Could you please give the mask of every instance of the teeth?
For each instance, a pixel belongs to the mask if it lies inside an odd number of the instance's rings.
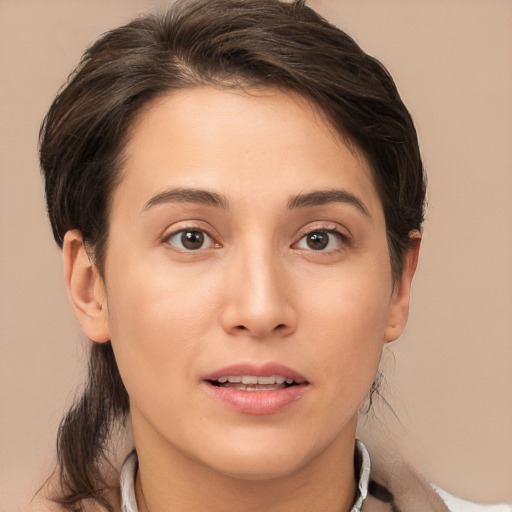
[[[239,384],[230,384],[225,386],[236,389],[246,391],[261,391],[259,390],[267,391],[283,389],[285,387],[283,384],[279,385],[275,384],[271,385],[264,385],[258,384],[246,385],[241,383]]]
[[[245,375],[243,376],[223,376],[218,378],[217,381],[218,383],[223,384],[227,382],[232,383],[240,383],[244,385],[273,385],[275,384],[280,385],[286,382],[289,385],[293,384],[294,380],[290,378],[286,378],[280,375],[262,376]]]
[[[271,385],[276,383],[276,376],[261,377],[261,376],[257,378],[257,383],[260,384]]]

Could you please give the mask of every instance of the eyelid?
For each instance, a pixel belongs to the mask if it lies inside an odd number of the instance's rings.
[[[330,223],[328,224],[312,225],[310,224],[301,230],[296,241],[292,244],[292,248],[296,248],[300,250],[307,250],[312,252],[327,253],[341,249],[349,244],[352,237],[337,225]],[[309,235],[316,232],[322,232],[330,234],[338,239],[338,247],[332,249],[316,250],[309,248],[300,248],[296,246]]]
[[[182,253],[198,253],[212,248],[216,248],[221,246],[211,234],[208,230],[195,224],[186,224],[166,232],[162,237],[162,242],[170,246],[175,250]],[[181,247],[175,243],[171,243],[171,239],[187,231],[196,231],[202,233],[205,237],[205,243],[207,238],[209,242],[206,247],[202,247],[198,249],[189,249],[185,247]]]

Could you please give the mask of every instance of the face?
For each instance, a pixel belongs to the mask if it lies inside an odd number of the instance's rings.
[[[121,182],[113,195],[105,269],[104,296],[105,338],[111,338],[118,365],[131,401],[132,419],[138,448],[185,459],[223,474],[259,479],[291,473],[342,443],[353,444],[357,412],[374,380],[384,342],[396,337],[397,294],[393,291],[383,211],[366,161],[345,144],[318,111],[300,97],[275,90],[256,90],[249,93],[203,87],[181,91],[155,101],[138,119],[127,144]]]

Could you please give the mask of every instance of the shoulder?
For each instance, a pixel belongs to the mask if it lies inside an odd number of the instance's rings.
[[[64,507],[56,503],[47,497],[41,496],[35,496],[26,512],[71,512],[69,508]],[[88,503],[81,503],[81,507],[80,512],[105,512],[105,508],[102,507],[95,503],[90,502]],[[119,500],[113,499],[111,502],[115,510],[119,510]]]
[[[377,450],[371,449],[371,464],[368,508],[368,512],[384,510],[393,511],[397,510],[411,512],[451,512],[446,504],[434,488],[401,457],[398,450],[383,449]]]
[[[26,512],[71,512],[69,508],[56,503],[55,498],[61,494],[60,480],[57,474],[53,474],[42,486],[32,500]],[[105,512],[105,508],[90,500],[80,503],[80,512]],[[114,510],[120,510],[119,488],[113,485],[107,497],[107,498]]]
[[[57,490],[59,487],[59,479],[57,474],[53,473],[43,484],[31,501],[27,512],[68,512],[61,506],[52,499],[57,494]]]
[[[66,510],[60,506],[48,500],[44,499],[34,499],[30,505],[26,512],[69,512],[69,510]]]
[[[46,482],[45,484],[32,500],[26,512],[70,512],[63,507],[52,500],[51,495],[48,488]]]
[[[400,510],[410,512],[512,512],[512,504],[478,504],[459,498],[432,484],[405,462],[389,454],[385,458],[379,457],[372,457],[372,464],[370,489],[368,507],[363,509],[364,512]]]

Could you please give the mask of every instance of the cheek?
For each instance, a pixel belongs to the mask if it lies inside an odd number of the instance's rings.
[[[121,274],[113,270],[107,283],[107,298],[111,339],[118,366],[126,387],[133,400],[149,392],[169,394],[168,399],[172,399],[169,391],[178,392],[181,384],[191,375],[194,356],[200,349],[200,341],[206,338],[212,324],[216,322],[214,294],[208,293],[208,283],[192,285],[187,275],[177,273],[172,275],[163,267],[118,265],[126,270]]]
[[[108,276],[107,287],[109,318],[112,330],[118,337],[155,342],[178,337],[186,342],[194,342],[198,331],[202,331],[211,320],[211,311],[215,309],[214,279],[214,274],[172,267],[165,258],[127,258],[117,263]],[[123,269],[122,273],[116,269]]]
[[[374,379],[379,364],[383,346],[391,295],[391,286],[379,271],[380,267],[376,266],[374,270],[370,266],[365,273],[354,272],[352,276],[344,275],[330,281],[329,286],[309,297],[305,302],[310,334],[305,341],[314,339],[315,361],[318,366],[318,372],[325,377],[326,381],[334,382],[339,391],[343,389],[354,392],[357,398],[364,399]]]

